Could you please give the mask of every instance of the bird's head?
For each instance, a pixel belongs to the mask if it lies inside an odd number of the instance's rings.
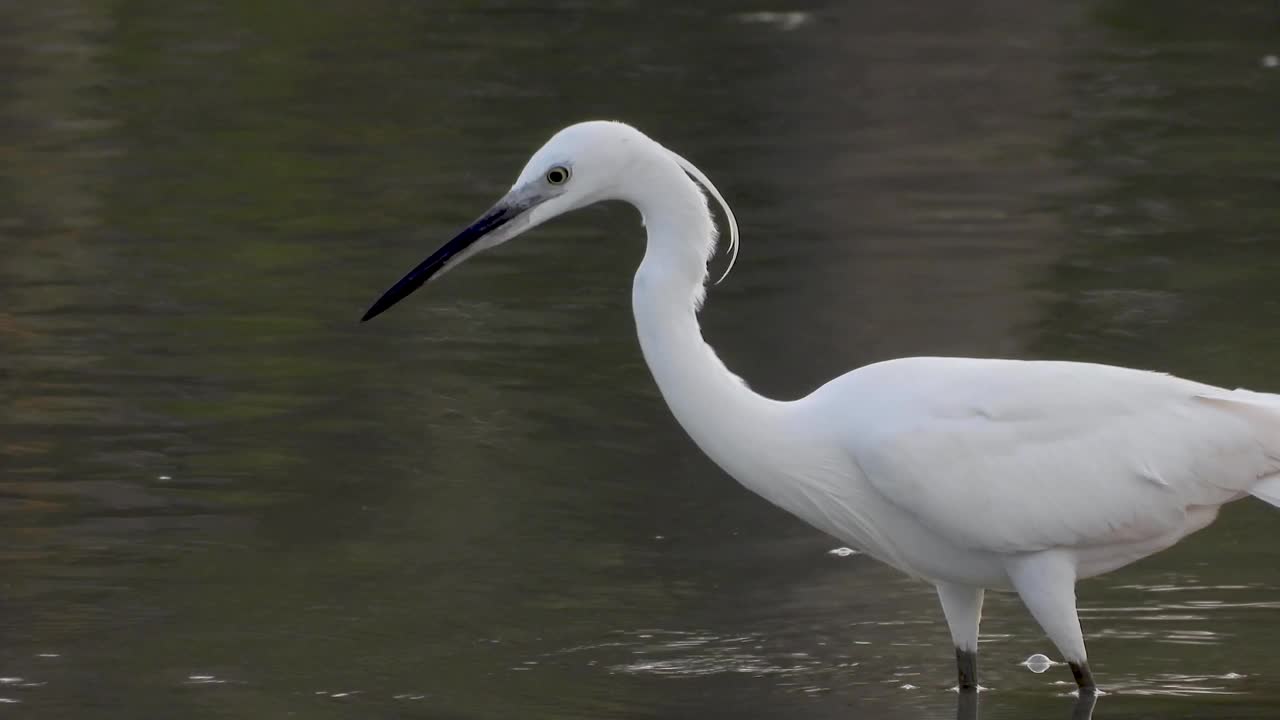
[[[558,132],[532,156],[507,194],[479,218],[427,258],[381,296],[362,317],[367,321],[383,312],[432,279],[482,250],[497,246],[561,214],[605,200],[636,200],[662,171],[687,172],[723,205],[731,228],[730,244],[736,255],[737,223],[718,191],[695,166],[628,125],[610,121],[590,121],[572,125]]]

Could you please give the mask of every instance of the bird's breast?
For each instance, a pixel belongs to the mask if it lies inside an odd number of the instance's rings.
[[[780,454],[792,459],[784,464],[760,463],[725,469],[743,485],[772,503],[843,543],[904,573],[925,580],[977,584],[990,587],[1004,587],[1007,583],[1002,559],[996,554],[961,547],[947,541],[920,523],[917,519],[889,502],[871,486],[853,460],[834,448],[823,448],[805,445]]]

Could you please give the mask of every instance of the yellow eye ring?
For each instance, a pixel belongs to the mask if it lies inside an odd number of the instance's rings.
[[[548,170],[545,177],[548,183],[552,185],[562,185],[567,182],[570,176],[570,171],[568,167],[556,165]]]

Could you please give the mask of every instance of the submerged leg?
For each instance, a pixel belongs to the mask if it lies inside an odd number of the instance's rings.
[[[952,637],[956,652],[959,687],[961,691],[976,690],[978,686],[977,673],[977,644],[984,589],[948,583],[937,583],[936,588]]]
[[[1078,695],[1073,706],[1073,711],[1071,716],[1071,720],[1092,720],[1092,715],[1097,699],[1096,693],[1091,692],[1087,693],[1083,692]]]
[[[979,694],[974,691],[965,691],[957,694],[957,707],[956,716],[957,720],[979,720]]]
[[[1096,692],[1096,685],[1088,665],[1084,641],[1077,614],[1075,590],[1076,572],[1073,558],[1067,552],[1050,550],[1010,558],[1006,563],[1007,572],[1014,587],[1028,609],[1070,666],[1082,695]]]

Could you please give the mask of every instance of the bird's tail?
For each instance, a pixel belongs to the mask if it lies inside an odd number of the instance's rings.
[[[1264,479],[1254,486],[1250,491],[1252,495],[1267,502],[1276,507],[1280,507],[1280,475],[1273,475]]]
[[[1214,397],[1205,396],[1206,399],[1229,403],[1244,410],[1260,427],[1264,428],[1267,436],[1273,437],[1280,425],[1280,394],[1262,393],[1241,389],[1237,389]],[[1250,494],[1280,509],[1280,472],[1274,472],[1263,477],[1248,490]],[[1271,471],[1280,468],[1280,447],[1273,445],[1263,450],[1271,463]]]

